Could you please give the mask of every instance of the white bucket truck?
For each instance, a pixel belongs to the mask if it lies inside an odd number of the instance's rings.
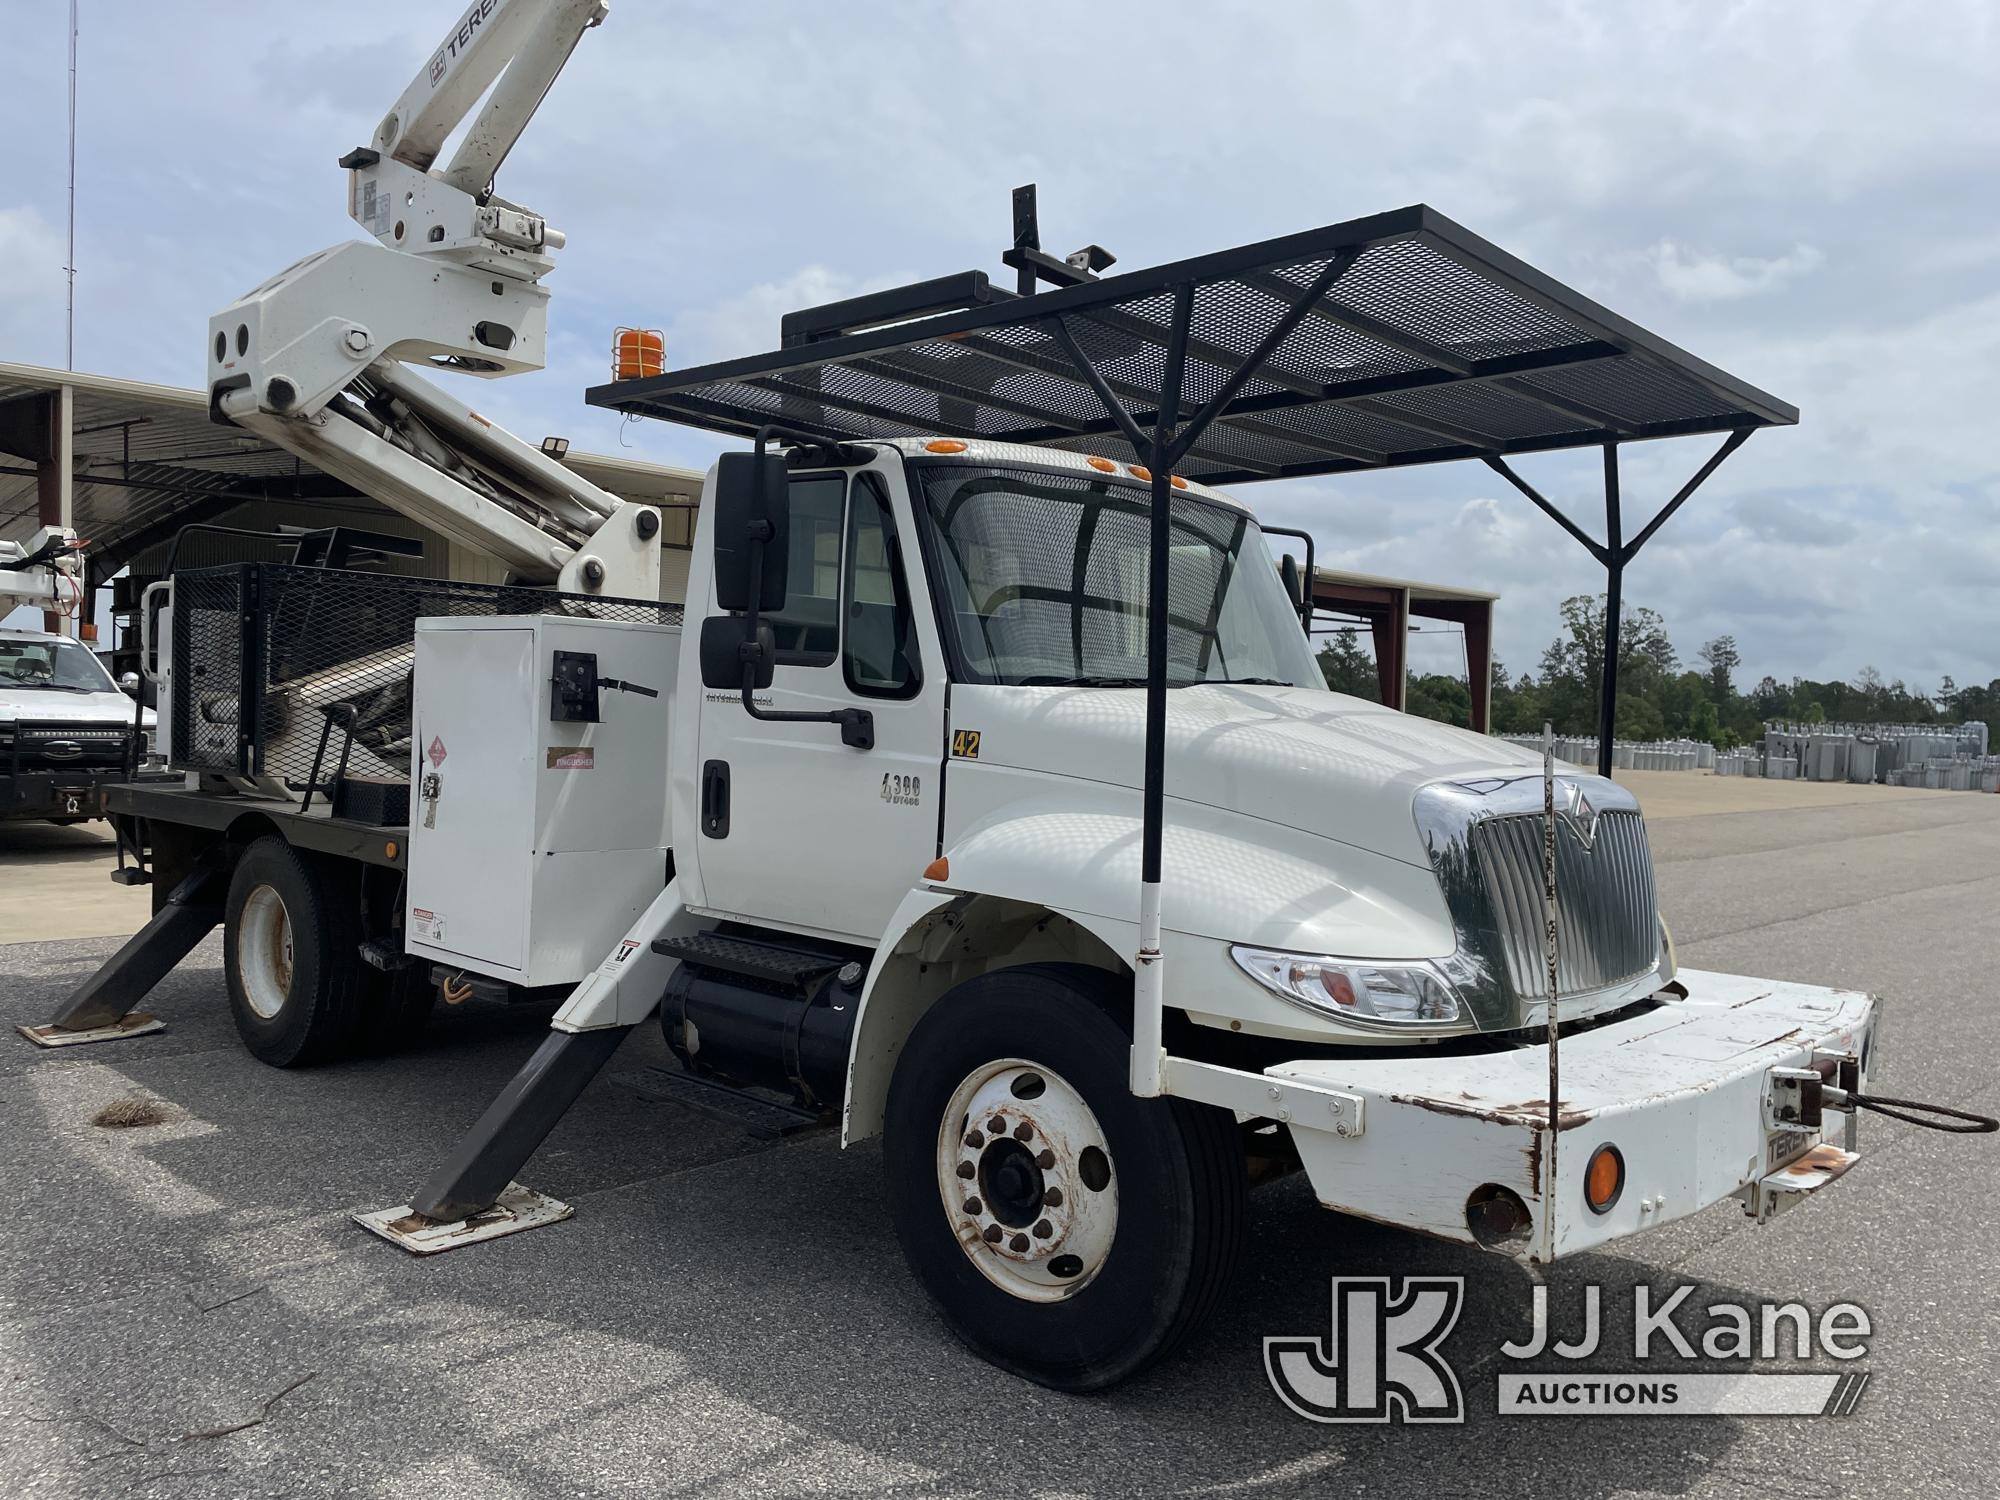
[[[539,458],[398,363],[427,357],[493,375],[539,361],[539,278],[559,237],[486,186],[555,68],[603,7],[479,0],[374,144],[349,158],[354,205],[377,238],[306,260],[215,319],[210,387],[220,416],[362,480],[389,503],[487,542],[527,583],[559,592],[412,583],[415,617],[346,648],[355,660],[391,665],[345,697],[325,693],[329,620],[393,617],[379,592],[342,607],[340,575],[315,569],[236,577],[216,609],[256,624],[251,645],[203,679],[193,574],[174,580],[158,667],[180,787],[114,803],[145,820],[160,908],[50,1029],[56,1040],[128,1024],[131,1007],[201,934],[221,922],[238,1024],[261,1057],[322,1059],[449,996],[566,994],[547,1040],[410,1204],[363,1221],[415,1251],[444,1249],[563,1217],[567,1209],[514,1181],[551,1126],[634,1026],[658,1024],[692,1076],[724,1089],[779,1093],[851,1143],[881,1137],[896,1232],[947,1322],[975,1350],[1009,1370],[1056,1386],[1090,1388],[1129,1374],[1176,1342],[1213,1302],[1244,1237],[1251,1182],[1302,1169],[1328,1208],[1476,1245],[1535,1265],[1695,1213],[1728,1197],[1761,1219],[1799,1200],[1855,1162],[1857,1101],[1875,1050],[1878,1009],[1867,995],[1681,969],[1657,907],[1645,824],[1629,792],[1497,741],[1326,692],[1300,622],[1306,599],[1245,506],[1198,477],[1389,459],[1395,421],[1417,458],[1463,456],[1471,419],[1439,403],[1393,405],[1433,386],[1521,404],[1515,448],[1783,421],[1788,408],[1665,346],[1421,209],[1100,280],[1103,252],[1045,257],[1028,231],[1021,294],[951,277],[791,328],[784,351],[592,393],[605,402],[757,437],[708,474],[682,622],[657,599],[657,518],[549,473]],[[286,802],[258,746],[324,720],[323,754]],[[1480,329],[1444,348],[1436,332],[1464,313],[1464,278],[1425,284],[1439,260],[1491,271]],[[371,765],[403,757],[402,799],[342,785],[339,747],[359,742]],[[448,170],[432,168],[450,108],[463,109],[519,53]],[[234,776],[191,761],[183,726],[231,723]],[[1699,384],[1717,425],[1668,406]]]

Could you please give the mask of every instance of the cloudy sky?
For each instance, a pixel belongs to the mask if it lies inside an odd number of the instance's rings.
[[[1628,598],[1661,610],[1682,653],[1731,631],[1753,672],[1849,677],[1866,663],[1924,686],[2000,677],[2000,432],[1992,415],[2000,344],[2000,8],[1988,3],[1354,5],[1115,0],[1057,10],[881,0],[615,0],[608,24],[586,38],[500,182],[570,234],[555,277],[550,368],[481,389],[480,404],[530,439],[561,432],[581,447],[705,465],[716,440],[583,407],[580,389],[604,379],[612,326],[663,326],[672,366],[771,348],[786,309],[974,265],[998,272],[1014,184],[1037,180],[1047,244],[1106,243],[1128,268],[1422,201],[1682,346],[1801,407],[1802,425],[1760,434],[1662,531],[1628,574]],[[332,6],[236,6],[179,0],[82,0],[76,346],[79,369],[195,385],[208,314],[300,255],[354,234],[334,157],[365,139],[459,9],[433,0],[348,0]],[[1601,582],[1584,553],[1481,465],[1249,488],[1267,518],[1313,527],[1323,555],[1347,566],[1501,590],[1500,654],[1525,667],[1554,632],[1557,601]],[[63,363],[66,20],[61,0],[6,0],[9,87],[0,94],[0,360]],[[1625,454],[1627,512],[1651,513],[1714,446],[1701,438],[1637,445]],[[1597,502],[1597,459],[1572,456],[1522,460],[1529,478],[1585,515]],[[1421,640],[1419,665],[1455,654],[1447,637]]]

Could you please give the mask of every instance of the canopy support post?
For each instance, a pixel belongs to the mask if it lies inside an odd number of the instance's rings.
[[[1164,1092],[1164,975],[1161,901],[1164,819],[1164,771],[1167,705],[1168,625],[1171,530],[1171,470],[1175,455],[1174,428],[1180,402],[1192,314],[1194,285],[1184,282],[1176,287],[1160,400],[1151,441],[1144,453],[1150,474],[1146,706],[1139,941],[1135,961],[1134,1032],[1130,1085],[1136,1097],[1157,1097]],[[1212,412],[1192,419],[1180,435],[1191,442],[1207,424]]]
[[[1624,568],[1629,556],[1622,545],[1622,522],[1617,443],[1606,442],[1603,449],[1606,540],[1607,603],[1604,633],[1598,744],[1598,775],[1610,778],[1613,768],[1623,582]]]
[[[1604,567],[1606,574],[1606,613],[1600,683],[1598,774],[1610,778],[1613,769],[1619,647],[1624,570],[1646,543],[1720,465],[1750,437],[1755,428],[1747,427],[1731,431],[1716,451],[1629,543],[1623,540],[1621,498],[1617,452],[1617,438],[1603,443],[1606,543],[1597,542],[1563,512],[1509,466],[1499,454],[1482,455],[1482,460],[1565,530]]]
[[[1150,437],[1078,345],[1063,316],[1054,317],[1045,325],[1083,379],[1087,382],[1150,473],[1146,713],[1144,752],[1139,940],[1135,961],[1133,1047],[1129,1087],[1140,1098],[1164,1094],[1164,984],[1161,901],[1163,846],[1172,470],[1358,257],[1358,252],[1333,257],[1259,342],[1258,346],[1202,408],[1181,424],[1182,394],[1195,291],[1193,282],[1176,283],[1160,391]]]

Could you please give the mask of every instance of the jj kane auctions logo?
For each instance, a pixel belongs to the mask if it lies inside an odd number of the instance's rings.
[[[1686,1368],[1697,1361],[1856,1360],[1865,1357],[1873,1326],[1866,1310],[1851,1302],[1831,1304],[1816,1315],[1801,1303],[1690,1303],[1697,1288],[1684,1284],[1663,1295],[1643,1283],[1632,1289],[1631,1354],[1645,1368],[1610,1372],[1564,1368],[1501,1372],[1497,1382],[1497,1409],[1501,1415],[1851,1415],[1871,1379],[1867,1371],[1778,1373]],[[1324,1336],[1280,1336],[1264,1340],[1264,1371],[1284,1405],[1308,1420],[1325,1423],[1462,1423],[1466,1409],[1459,1379],[1440,1348],[1456,1326],[1464,1299],[1463,1277],[1363,1278],[1333,1278],[1330,1328]],[[1583,1287],[1583,1331],[1576,1340],[1551,1342],[1547,1286],[1533,1288],[1533,1329],[1526,1342],[1501,1344],[1499,1354],[1516,1361],[1582,1361],[1606,1348],[1601,1288]]]

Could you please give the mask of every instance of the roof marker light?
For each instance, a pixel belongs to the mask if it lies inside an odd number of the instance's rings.
[[[1111,460],[1097,456],[1090,456],[1086,458],[1086,462],[1090,467],[1104,473],[1114,473],[1117,467]]]
[[[926,451],[939,454],[954,454],[966,452],[969,444],[959,440],[948,439],[935,439],[925,444]]]

